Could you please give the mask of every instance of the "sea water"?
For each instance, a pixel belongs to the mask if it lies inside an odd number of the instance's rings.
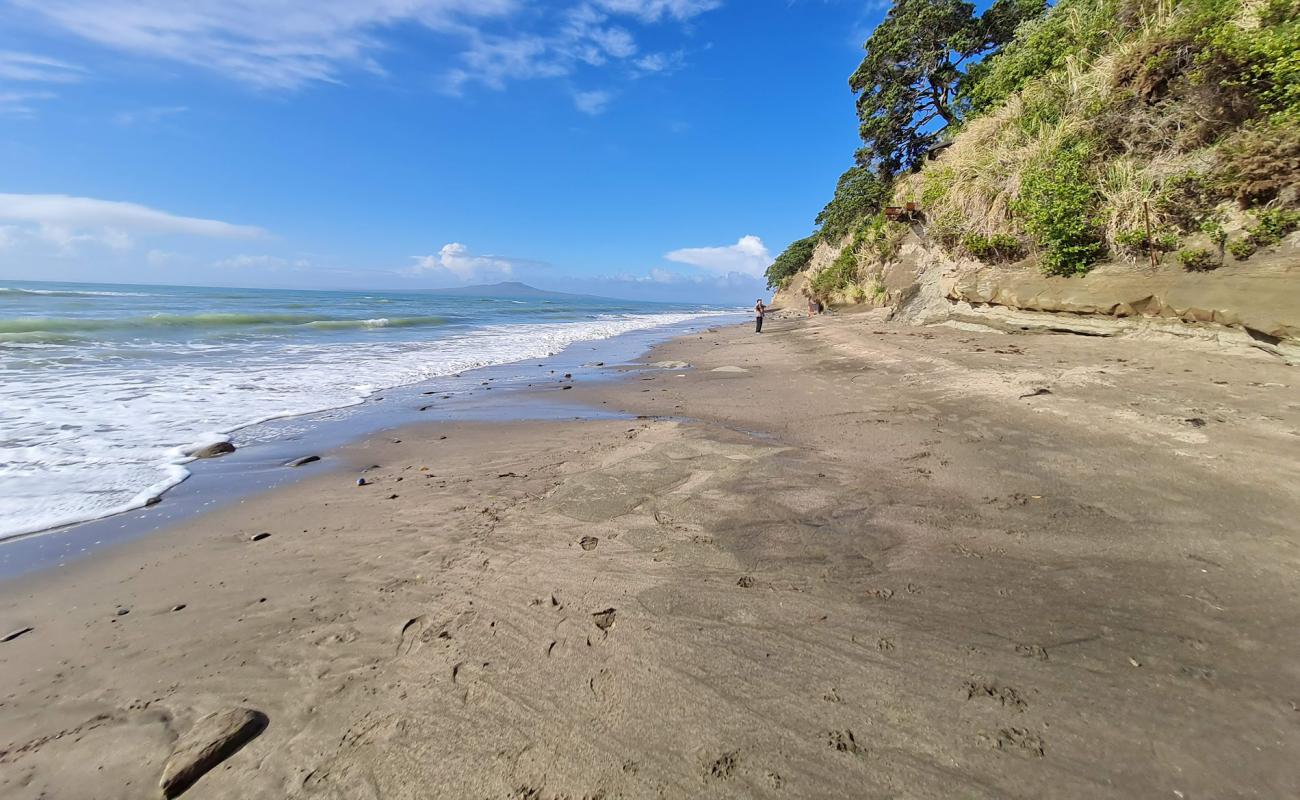
[[[189,452],[261,421],[358,404],[375,391],[487,366],[546,357],[574,344],[726,312],[721,309],[568,297],[481,297],[427,293],[335,292],[45,283],[0,281],[0,539],[135,509],[188,476]]]

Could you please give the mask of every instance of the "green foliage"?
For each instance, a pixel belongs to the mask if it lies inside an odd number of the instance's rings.
[[[1186,171],[1169,177],[1154,198],[1153,207],[1160,216],[1170,220],[1185,230],[1194,230],[1200,225],[1214,204],[1221,200],[1221,194],[1212,179],[1200,172]]]
[[[795,274],[805,269],[811,260],[818,238],[814,235],[793,242],[786,249],[767,269],[765,274],[768,288],[779,287],[785,289]]]
[[[865,222],[855,235],[852,247],[857,252],[865,248],[867,252],[873,259],[882,263],[890,260],[898,255],[903,241],[910,229],[906,224],[888,221],[882,213],[877,213]]]
[[[987,58],[971,68],[961,86],[961,100],[974,114],[982,113],[1002,104],[1009,96],[1036,80],[1063,67],[1068,58],[1095,53],[1116,34],[1116,0],[1059,0],[1050,12],[1043,16],[1024,22],[1015,31],[1014,39],[997,55]]]
[[[820,227],[820,240],[837,246],[841,239],[867,217],[878,212],[888,197],[891,186],[869,168],[855,165],[840,176],[833,198],[818,215],[815,221]]]
[[[965,233],[963,225],[964,221],[958,212],[951,209],[931,220],[927,228],[929,236],[947,253],[954,254],[960,245]]]
[[[1227,233],[1223,228],[1220,220],[1215,218],[1207,218],[1200,224],[1200,232],[1207,236],[1213,244],[1222,249],[1227,241]]]
[[[1254,255],[1258,248],[1255,244],[1246,239],[1236,239],[1228,242],[1227,247],[1227,251],[1233,256],[1235,260],[1243,261]]]
[[[922,174],[921,204],[923,209],[934,208],[946,197],[956,180],[955,171],[949,166],[933,166],[926,169]]]
[[[857,277],[857,261],[853,246],[846,246],[832,263],[815,274],[812,279],[810,284],[816,296],[825,297],[843,289],[856,281]]]
[[[1290,233],[1300,227],[1300,211],[1280,208],[1262,210],[1256,214],[1257,224],[1246,229],[1246,236],[1249,241],[1258,248],[1272,246],[1280,243],[1282,237]]]
[[[1024,249],[1019,239],[1011,235],[1002,233],[986,236],[980,234],[972,233],[966,235],[962,241],[962,248],[976,259],[989,263],[1009,262],[1018,260],[1024,256]]]
[[[1100,198],[1089,164],[1091,149],[1087,142],[1078,139],[1030,166],[1022,177],[1021,192],[1012,205],[1027,232],[1034,237],[1041,251],[1043,270],[1049,274],[1064,275],[1084,274],[1102,254],[1104,249],[1095,217]]]
[[[888,177],[920,161],[936,136],[932,122],[939,120],[944,126],[958,120],[958,85],[963,76],[963,64],[974,57],[991,52],[1009,40],[1018,24],[1044,12],[1045,0],[998,0],[979,18],[972,3],[961,0],[895,0],[886,18],[874,31],[865,44],[866,56],[848,81],[852,91],[858,95],[857,106],[863,147],[858,154],[859,164],[874,164]]]
[[[1184,269],[1190,271],[1207,271],[1217,268],[1219,264],[1216,254],[1206,248],[1182,250],[1178,252],[1177,257]]]

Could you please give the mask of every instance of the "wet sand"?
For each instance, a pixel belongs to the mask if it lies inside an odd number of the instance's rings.
[[[0,646],[0,797],[153,797],[174,742],[205,714],[243,706],[266,713],[267,730],[185,792],[184,797],[490,798],[811,797],[1285,797],[1300,791],[1300,407],[1295,371],[1263,355],[1206,351],[1168,342],[996,334],[889,326],[848,317],[770,321],[761,337],[739,326],[678,340],[653,350],[646,363],[686,361],[691,368],[647,367],[618,382],[548,392],[570,403],[643,417],[627,420],[428,424],[377,437],[335,454],[340,467],[57,570],[0,584],[0,634],[32,628]]]

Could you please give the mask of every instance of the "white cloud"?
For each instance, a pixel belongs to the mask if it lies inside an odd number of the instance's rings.
[[[55,83],[70,83],[82,80],[86,74],[82,67],[66,62],[34,54],[12,51],[0,51],[0,79],[11,81]]]
[[[114,115],[113,120],[116,124],[127,126],[142,124],[155,124],[168,117],[174,116],[188,112],[189,108],[185,106],[156,106],[129,111],[121,111]]]
[[[132,203],[59,195],[15,194],[0,193],[0,221],[17,224],[4,226],[8,241],[12,243],[23,240],[51,246],[61,255],[73,254],[79,245],[93,244],[121,251],[133,248],[138,235],[183,235],[213,238],[244,239],[266,236],[262,229],[215,220],[180,216]]]
[[[415,264],[410,271],[416,274],[434,272],[446,272],[461,281],[496,279],[502,279],[513,275],[517,266],[524,265],[536,265],[536,262],[530,262],[490,255],[472,255],[466,245],[454,241],[443,246],[436,255],[414,256]]]
[[[573,97],[576,108],[583,113],[594,116],[604,113],[613,98],[612,92],[601,90],[592,90],[594,91],[575,92]]]
[[[499,88],[506,80],[569,75],[580,64],[595,66],[632,59],[639,51],[634,34],[612,20],[618,17],[648,24],[670,19],[683,22],[721,5],[718,0],[572,0],[565,11],[519,0],[184,0],[11,0],[12,4],[61,31],[116,50],[212,70],[239,81],[266,89],[295,89],[317,82],[339,82],[347,71],[384,72],[377,58],[386,47],[382,33],[397,26],[420,26],[459,41],[461,65],[447,75],[447,87],[455,91],[472,82]],[[47,60],[43,63],[18,63],[12,68],[68,75],[76,67]]]
[[[47,91],[0,91],[0,115],[20,117],[31,116],[35,111],[33,101],[53,99],[57,95]]]
[[[216,267],[226,269],[248,269],[271,270],[275,271],[288,269],[295,270],[307,269],[311,263],[304,259],[297,259],[293,260],[277,256],[260,254],[259,255],[241,254],[229,258],[218,260],[212,264]]]
[[[716,274],[725,275],[733,273],[754,277],[761,276],[773,260],[760,237],[750,235],[741,237],[736,244],[727,246],[690,248],[678,249],[666,254],[665,258],[670,261],[691,265]]]
[[[596,5],[610,12],[635,16],[647,22],[654,22],[666,16],[683,21],[722,6],[722,0],[595,0]]]
[[[96,229],[103,231],[132,231],[167,234],[179,234],[217,238],[258,238],[266,235],[265,231],[257,227],[233,224],[217,220],[180,216],[133,203],[62,195],[0,193],[0,220],[71,230]]]

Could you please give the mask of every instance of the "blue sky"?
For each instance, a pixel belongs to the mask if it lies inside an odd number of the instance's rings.
[[[417,289],[510,279],[550,288],[654,299],[750,301],[761,292],[761,271],[790,240],[805,235],[857,145],[853,100],[845,81],[861,57],[860,44],[884,12],[880,3],[827,0],[585,0],[540,3],[501,0],[0,0],[0,278],[315,288]]]

